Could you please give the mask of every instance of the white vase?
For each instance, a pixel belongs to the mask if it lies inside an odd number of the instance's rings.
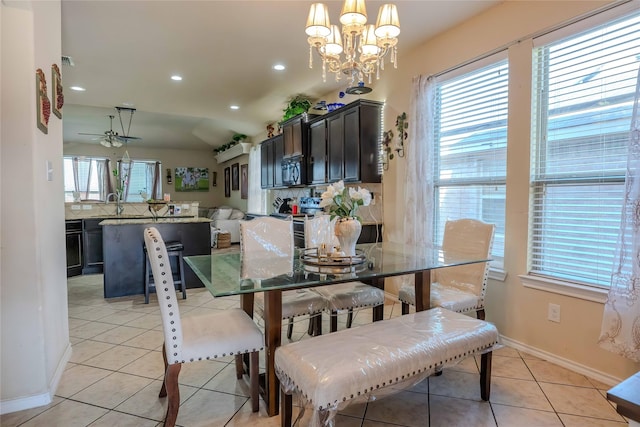
[[[335,228],[335,234],[339,241],[342,253],[343,251],[346,256],[355,256],[355,247],[361,232],[362,227],[359,221],[353,217],[348,217],[346,218],[341,218],[336,221]]]

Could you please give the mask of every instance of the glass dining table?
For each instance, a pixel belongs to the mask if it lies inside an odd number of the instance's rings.
[[[344,258],[318,257],[317,250],[297,250],[293,257],[243,258],[240,253],[226,253],[185,257],[186,263],[195,273],[214,297],[239,295],[241,308],[253,317],[254,293],[264,291],[265,367],[265,373],[261,391],[269,416],[278,415],[279,383],[274,370],[275,350],[281,343],[282,307],[282,291],[330,285],[353,281],[360,281],[384,289],[384,278],[403,275],[414,275],[416,302],[416,311],[430,308],[431,271],[439,268],[486,262],[490,260],[430,247],[414,247],[410,245],[386,242],[357,245],[355,258]],[[383,305],[373,308],[373,321],[383,320]]]

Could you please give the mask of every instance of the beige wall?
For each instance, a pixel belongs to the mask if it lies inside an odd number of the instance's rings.
[[[496,323],[503,336],[543,353],[550,353],[559,360],[577,364],[586,370],[593,370],[609,380],[626,378],[640,369],[640,365],[602,349],[597,345],[603,309],[603,304],[523,287],[518,275],[527,273],[527,244],[528,222],[531,83],[531,42],[530,35],[555,26],[603,6],[610,2],[596,1],[507,1],[431,40],[414,51],[401,56],[398,71],[388,67],[379,83],[371,94],[371,98],[386,101],[385,130],[394,127],[395,117],[403,111],[409,111],[412,76],[435,74],[519,40],[509,50],[510,80],[509,134],[507,168],[505,268],[508,276],[504,282],[490,280],[487,296],[487,319]],[[395,158],[385,173],[383,183],[385,222],[385,239],[402,241],[404,208],[403,198],[405,159]],[[562,321],[558,324],[546,320],[548,303],[560,304],[562,312]]]
[[[63,190],[62,177],[62,122],[52,114],[47,136],[36,129],[35,70],[41,68],[50,84],[52,63],[61,64],[61,1],[25,2],[2,2],[0,9],[0,31],[2,56],[0,77],[2,89],[1,99],[0,194],[0,274],[1,312],[0,386],[1,411],[5,412],[49,403],[70,354],[68,327],[64,224],[64,207],[60,196]],[[53,181],[46,180],[46,161],[52,162]],[[48,95],[51,100],[51,87],[49,83]]]
[[[228,205],[246,211],[247,201],[242,199],[239,191],[231,191],[231,198],[224,198],[224,168],[234,163],[244,164],[248,163],[248,154],[243,155],[222,164],[218,165],[212,149],[202,150],[155,149],[142,147],[131,144],[128,148],[129,155],[132,159],[149,160],[159,160],[162,164],[162,177],[163,193],[171,193],[171,199],[175,201],[199,201],[201,207],[214,207],[222,205]],[[209,167],[210,179],[209,192],[175,192],[175,167]],[[85,156],[108,157],[114,162],[122,158],[125,148],[106,148],[97,144],[65,144],[63,148],[65,156],[74,155]],[[171,174],[174,179],[173,184],[167,184],[166,173],[167,168],[171,168]],[[217,172],[217,185],[213,187],[213,172]]]

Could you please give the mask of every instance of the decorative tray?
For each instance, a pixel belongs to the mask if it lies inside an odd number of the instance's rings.
[[[366,259],[365,252],[357,248],[354,256],[336,256],[328,254],[319,255],[319,251],[318,248],[306,248],[302,249],[301,248],[300,259],[305,265],[338,267],[344,267],[353,266],[365,263]]]

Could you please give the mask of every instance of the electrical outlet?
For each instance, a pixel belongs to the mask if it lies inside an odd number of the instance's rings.
[[[556,304],[549,303],[548,308],[548,320],[551,321],[555,322],[560,323],[560,319],[561,313],[560,305]]]

